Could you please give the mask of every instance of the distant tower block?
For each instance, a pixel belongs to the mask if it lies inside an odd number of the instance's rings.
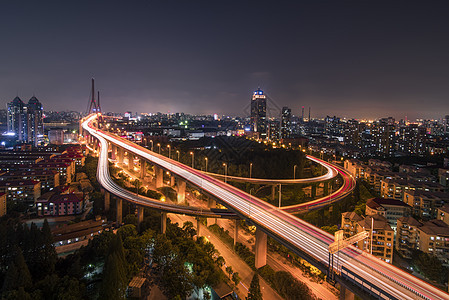
[[[266,114],[267,100],[266,96],[263,91],[259,89],[254,92],[252,96],[251,103],[251,128],[252,132],[257,133],[259,137],[263,139],[267,138],[267,125]]]

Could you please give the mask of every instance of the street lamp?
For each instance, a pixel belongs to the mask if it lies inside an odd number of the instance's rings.
[[[252,177],[252,168],[253,164],[251,161],[250,166],[249,178],[251,179]]]
[[[225,163],[223,163],[223,165],[225,169],[225,183],[227,183],[227,164]]]
[[[158,148],[158,152],[160,155],[161,151],[161,144],[159,143],[157,144]]]
[[[171,145],[167,145],[169,152],[169,153],[168,157],[171,158]]]
[[[194,152],[190,152],[190,154],[192,157],[192,168],[194,168]]]
[[[296,178],[296,171],[297,165],[294,165],[293,179],[295,180]]]
[[[153,140],[150,140],[151,144],[151,151],[153,151],[153,148],[154,144]]]
[[[178,150],[176,150],[177,156],[177,160],[179,163],[180,155],[180,151]]]
[[[208,162],[208,158],[207,157],[203,158],[205,159],[205,171],[207,174]]]

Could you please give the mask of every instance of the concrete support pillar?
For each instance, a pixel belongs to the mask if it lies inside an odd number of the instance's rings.
[[[272,185],[271,192],[271,200],[273,200],[273,202],[276,198],[275,199],[276,195],[276,185]]]
[[[122,223],[122,199],[120,198],[116,198],[116,222],[117,226],[120,226]]]
[[[145,160],[141,158],[140,161],[140,178],[143,179],[145,178],[146,172],[146,162]]]
[[[105,211],[109,211],[110,207],[110,193],[107,191],[105,191],[104,196],[104,209]]]
[[[342,300],[354,300],[355,296],[354,295],[351,291],[347,290],[345,286],[340,285],[340,294],[339,299]]]
[[[255,254],[255,265],[256,269],[258,269],[266,265],[267,253],[267,236],[258,226],[256,229]]]
[[[124,149],[120,147],[117,148],[118,152],[118,162],[119,164],[123,164],[124,158]]]
[[[234,231],[234,247],[235,247],[238,240],[238,232],[239,228],[238,223],[239,225],[239,221],[240,220],[236,219],[234,221],[235,230]]]
[[[311,187],[311,197],[313,198],[317,197],[316,196],[317,185],[316,184],[312,184]]]
[[[208,200],[208,207],[211,208],[216,208],[216,201],[214,199],[210,198]]]
[[[116,155],[117,147],[115,145],[111,144],[111,158],[112,160],[116,160]]]
[[[197,224],[197,237],[200,237],[201,235],[201,228],[202,224],[201,223],[200,218],[196,218]]]
[[[143,222],[144,214],[144,207],[138,206],[137,209],[137,219],[138,229],[140,230],[141,223]]]
[[[164,234],[166,233],[167,218],[167,214],[166,212],[162,212],[161,215],[161,233]]]
[[[325,196],[329,194],[329,184],[328,182],[324,182],[323,185],[323,196]]]
[[[186,181],[181,179],[178,179],[177,182],[177,203],[184,203],[185,201],[185,197]]]
[[[154,166],[154,170],[156,182],[155,184],[156,188],[160,188],[163,187],[163,169],[157,166]]]
[[[129,151],[127,156],[128,158],[128,170],[133,171],[134,169],[134,155],[131,153]]]
[[[176,176],[172,175],[170,177],[170,186],[173,187],[175,186],[175,177]]]
[[[208,207],[211,208],[216,208],[216,201],[214,199],[210,198],[208,198]],[[207,220],[207,224],[208,226],[213,224],[217,224],[217,218],[208,218]]]

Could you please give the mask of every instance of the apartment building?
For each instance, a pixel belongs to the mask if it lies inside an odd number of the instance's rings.
[[[369,216],[363,217],[353,212],[347,212],[342,214],[342,218],[341,227],[344,232],[344,237],[347,238],[363,231],[367,231],[371,234],[372,231],[372,248],[371,245],[371,238],[365,239],[357,243],[357,247],[391,264],[393,260],[394,235],[394,231],[389,224],[387,219],[384,216],[376,214]],[[373,231],[371,229],[373,224]]]
[[[81,214],[83,211],[83,207],[84,199],[82,193],[56,194],[48,193],[36,201],[37,214],[40,216],[60,216]]]
[[[29,203],[33,203],[40,197],[41,193],[41,184],[39,181],[29,180],[22,180],[20,181],[0,181],[0,193],[6,193],[7,201],[16,201]]]
[[[399,200],[392,199],[378,198],[372,198],[367,201],[365,214],[368,216],[376,214],[382,216],[386,218],[390,226],[396,231],[397,221],[400,218],[409,216],[411,213],[411,207],[407,204]]]
[[[425,220],[434,219],[437,217],[437,209],[443,206],[445,202],[449,202],[449,194],[447,193],[426,191],[420,190],[408,190],[404,192],[403,201],[412,207],[412,215],[420,218]]]
[[[412,258],[411,254],[413,250],[417,249],[418,245],[419,238],[418,227],[422,226],[422,223],[418,221],[412,217],[402,217],[397,220],[396,242],[395,246],[397,251],[404,257],[410,259]]]

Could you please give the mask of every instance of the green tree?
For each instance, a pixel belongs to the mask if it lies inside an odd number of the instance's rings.
[[[232,280],[235,284],[236,286],[240,283],[241,279],[241,277],[240,277],[238,272],[234,272],[232,275]]]
[[[20,286],[26,289],[30,289],[32,286],[32,278],[30,272],[26,263],[24,257],[20,248],[16,247],[15,250],[15,255],[14,260],[10,264],[7,272],[5,278],[3,285],[3,290],[4,292],[18,289]]]
[[[188,237],[192,238],[194,236],[197,234],[196,229],[194,227],[193,223],[190,221],[185,221],[183,225],[183,230],[187,233]]]
[[[259,278],[257,273],[254,273],[253,277],[250,284],[250,287],[248,291],[248,295],[246,298],[246,300],[261,300],[263,299],[262,294],[260,287]]]
[[[23,287],[20,287],[16,290],[11,291],[7,293],[6,293],[4,298],[1,299],[10,300],[30,300],[35,299],[28,293],[27,293]]]
[[[160,285],[165,295],[170,299],[171,299],[179,295],[183,299],[191,295],[194,287],[192,283],[192,277],[190,273],[186,267],[183,260],[179,255],[175,254],[167,261],[161,270]]]
[[[40,259],[41,261],[41,267],[46,271],[41,273],[41,278],[48,274],[52,274],[55,270],[55,266],[58,258],[53,242],[53,238],[47,219],[45,219],[43,224],[42,231],[42,247]]]
[[[225,263],[225,259],[221,256],[218,256],[216,260],[215,259],[215,264],[216,262],[217,266],[221,268]]]
[[[113,253],[108,256],[104,268],[103,272],[103,276],[102,283],[100,291],[100,299],[105,299],[114,300],[125,299],[125,293],[127,280],[122,268],[122,264],[117,254]]]
[[[332,225],[334,226],[325,226],[321,227],[321,229],[333,235],[334,235],[335,232],[338,231],[338,226],[336,225]]]
[[[443,282],[445,271],[446,271],[442,264],[437,257],[428,254],[417,250],[412,253],[412,260],[416,266],[417,266],[421,273],[429,279],[436,282],[441,283]]]
[[[232,273],[233,275],[233,270],[232,266],[227,266],[226,269],[227,274],[228,272],[229,278],[231,278]]]
[[[120,227],[117,231],[117,235],[119,235],[121,239],[121,241],[125,241],[127,237],[133,237],[137,236],[137,230],[135,225],[130,224]]]
[[[136,228],[138,224],[138,220],[135,214],[129,214],[127,215],[126,215],[124,219],[124,223],[127,225],[130,224],[135,226]]]
[[[83,295],[84,285],[80,284],[80,283],[77,279],[67,276],[66,276],[61,279],[60,279],[56,292],[57,297],[54,299],[74,300],[83,299]]]

